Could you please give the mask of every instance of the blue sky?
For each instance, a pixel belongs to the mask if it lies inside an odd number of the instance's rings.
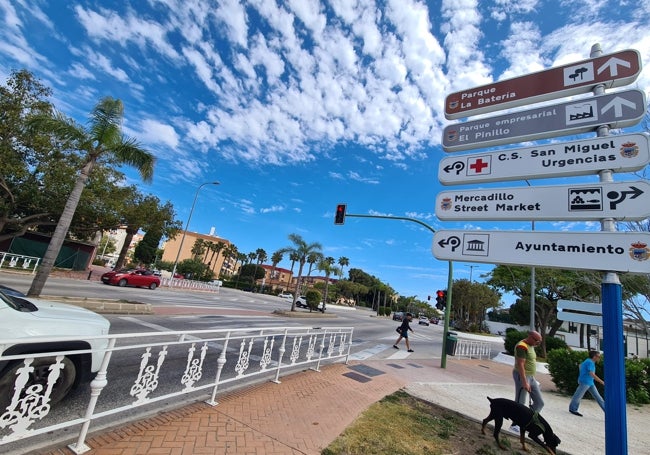
[[[445,189],[438,181],[438,163],[446,154],[440,146],[443,128],[451,122],[444,117],[444,99],[448,93],[588,58],[591,46],[600,42],[605,53],[636,48],[646,64],[650,61],[650,1],[566,1],[504,0],[480,2],[472,0],[427,1],[403,0],[229,0],[214,2],[191,0],[85,1],[11,0],[0,3],[0,76],[4,82],[12,69],[28,68],[55,92],[52,99],[59,110],[83,123],[97,100],[107,95],[122,99],[125,105],[125,131],[158,156],[153,182],[139,188],[175,205],[178,219],[186,222],[196,190],[201,183],[218,180],[222,185],[201,188],[189,230],[208,233],[212,227],[246,254],[262,247],[269,254],[290,244],[286,236],[299,233],[308,242],[321,242],[325,256],[349,257],[351,267],[360,268],[390,284],[399,294],[424,299],[447,284],[447,263],[436,260],[431,253],[432,233],[414,223],[388,220],[349,218],[343,227],[332,224],[337,203],[347,203],[348,213],[415,217],[434,228],[530,230],[531,222],[441,222],[435,216],[436,193]],[[599,223],[537,222],[537,230],[600,230]],[[479,278],[492,268],[489,264],[455,263],[455,278]],[[631,88],[650,89],[650,72],[645,69]],[[534,184],[559,184],[567,179],[553,179]],[[137,183],[137,175],[127,170],[131,183]],[[524,182],[482,186],[516,186]],[[289,268],[288,259],[279,265]]]

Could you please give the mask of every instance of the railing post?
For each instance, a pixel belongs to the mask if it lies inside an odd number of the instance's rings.
[[[210,399],[205,402],[211,406],[215,406],[219,403],[216,400],[216,395],[219,385],[220,377],[222,373],[223,368],[227,360],[226,357],[226,353],[230,338],[230,332],[228,332],[224,341],[224,345],[221,353],[217,361],[217,371],[215,377],[215,384]]]
[[[282,360],[286,349],[286,342],[288,330],[286,329],[285,329],[283,338],[282,343],[278,351],[279,352],[278,365],[276,370],[276,374],[275,378],[272,382],[279,384],[280,384],[279,377],[282,364]]]
[[[107,384],[107,371],[111,356],[117,339],[113,338],[110,340],[99,371],[94,379],[90,383],[91,390],[89,403],[85,413],[84,420],[77,442],[68,446],[75,454],[82,454],[92,449],[85,444],[85,439],[87,435],[97,402],[102,390]]]

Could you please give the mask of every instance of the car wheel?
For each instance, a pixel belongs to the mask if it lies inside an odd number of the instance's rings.
[[[156,283],[152,283],[149,285],[149,289],[154,290],[157,288],[157,284]]]
[[[67,356],[62,361],[63,367],[50,395],[50,404],[55,404],[61,401],[69,392],[74,384],[76,377],[76,368],[73,362]],[[13,396],[17,371],[24,366],[24,361],[16,361],[8,368],[0,379],[0,412],[4,412],[10,404]],[[34,369],[30,374],[23,390],[23,396],[25,390],[34,385],[42,385],[41,394],[47,389],[47,381],[49,373],[49,367],[56,362],[54,357],[35,358],[30,366]]]
[[[127,284],[127,280],[123,278],[119,280],[118,285],[121,287],[125,287]]]

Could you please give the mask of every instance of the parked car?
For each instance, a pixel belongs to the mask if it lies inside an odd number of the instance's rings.
[[[89,310],[72,305],[12,295],[10,291],[23,294],[10,289],[0,289],[0,355],[4,356],[64,351],[73,351],[94,349],[93,353],[77,354],[69,354],[63,357],[60,375],[53,387],[50,396],[50,405],[59,402],[67,395],[72,388],[92,380],[100,367],[103,356],[102,349],[107,348],[108,339],[89,339],[89,337],[105,335],[109,332],[110,322],[104,317]],[[24,360],[0,360],[0,414],[4,412],[11,403],[18,371],[24,367]],[[55,356],[35,358],[31,365],[27,382],[23,387],[23,391],[34,385],[42,385],[42,393],[47,389],[47,380],[51,365],[56,363]],[[70,336],[71,340],[52,342],[43,342],[42,337]],[[21,340],[9,344],[9,340]]]
[[[404,318],[404,313],[402,312],[394,312],[393,315],[392,319],[396,321],[402,321]]]
[[[296,305],[297,307],[309,309],[309,305],[307,304],[307,300],[305,296],[301,296],[296,299]],[[325,310],[325,306],[323,302],[320,302],[317,307],[318,311],[324,312]]]
[[[429,319],[425,316],[421,316],[418,321],[419,326],[420,325],[424,325],[429,326],[430,324]]]
[[[122,287],[126,286],[145,287],[153,290],[160,286],[160,278],[148,270],[138,269],[128,269],[130,270],[125,270],[106,272],[101,276],[101,280],[104,284],[117,285]]]
[[[283,292],[279,294],[278,293],[278,297],[289,300],[293,301],[293,294],[288,292]]]
[[[296,300],[296,306],[302,308],[309,308],[308,304],[307,306],[307,301],[305,296],[299,296]]]

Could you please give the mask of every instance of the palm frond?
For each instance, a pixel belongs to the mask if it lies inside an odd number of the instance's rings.
[[[145,182],[150,182],[153,176],[153,172],[155,163],[155,156],[140,146],[135,139],[124,138],[121,142],[112,148],[112,152],[116,159],[121,163],[130,165],[137,169],[140,175]]]

